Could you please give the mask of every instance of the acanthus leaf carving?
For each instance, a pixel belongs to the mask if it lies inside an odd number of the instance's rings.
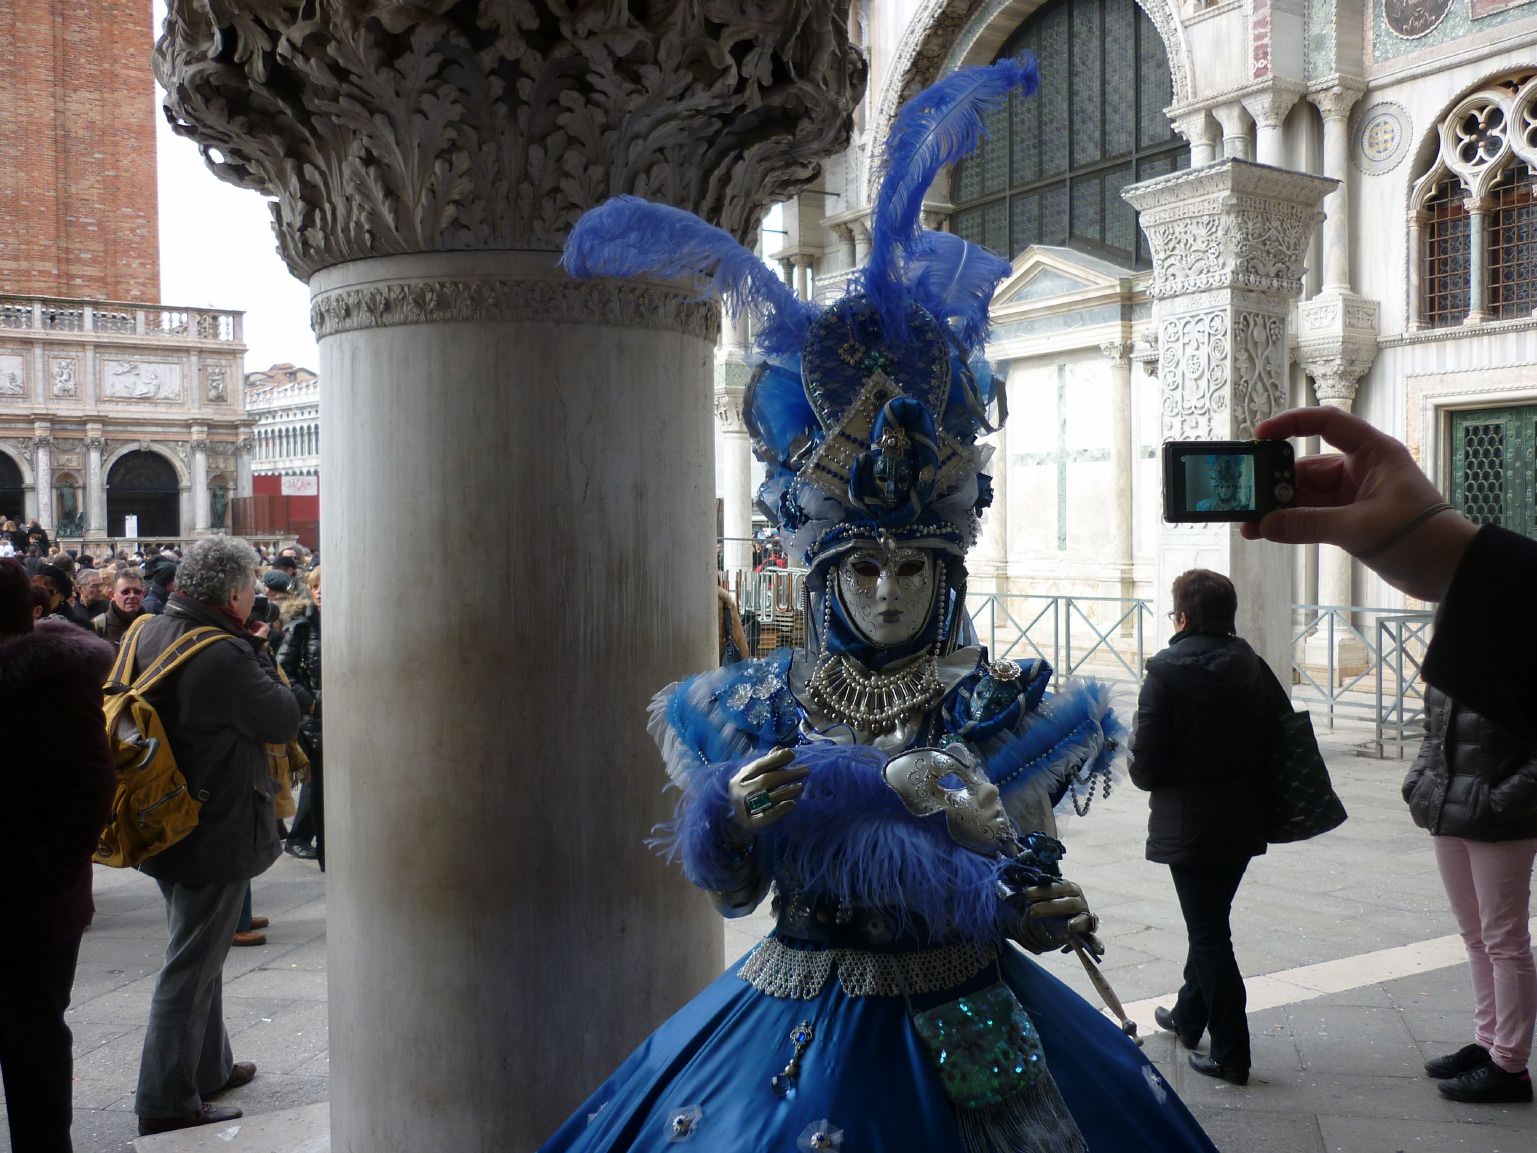
[[[698,0],[662,5],[491,3],[265,0],[211,8],[205,0],[172,0],[154,63],[174,130],[200,142],[216,175],[270,195],[280,251],[297,277],[351,259],[424,251],[555,250],[581,211],[623,192],[687,208],[745,240],[769,203],[785,199],[819,175],[815,160],[844,146],[865,81],[866,63],[850,43],[840,7],[815,0],[763,0],[748,6]]]

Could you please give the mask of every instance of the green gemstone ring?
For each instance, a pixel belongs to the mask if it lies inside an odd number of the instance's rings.
[[[759,790],[746,796],[744,802],[746,810],[749,815],[755,815],[773,808],[774,802],[767,790]]]

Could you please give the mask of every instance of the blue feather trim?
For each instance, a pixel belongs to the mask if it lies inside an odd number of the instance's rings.
[[[989,308],[994,289],[1013,270],[1010,262],[988,250],[949,233],[924,231],[915,246],[910,250],[906,264],[906,278],[914,299],[937,318],[951,324],[961,346],[967,350],[979,347],[985,342],[990,326]]]
[[[901,108],[885,145],[882,161],[884,172],[871,217],[871,249],[868,264],[858,281],[880,313],[889,340],[905,343],[907,331],[905,314],[910,298],[901,263],[919,239],[923,197],[940,170],[972,152],[985,132],[987,115],[1002,106],[1012,92],[1033,93],[1039,83],[1035,59],[1026,53],[1017,59],[1003,59],[990,66],[962,69],[922,91]]]
[[[1111,707],[1109,686],[1093,679],[1075,679],[1038,709],[1026,714],[1020,727],[982,746],[990,777],[1008,802],[1011,793],[1046,790],[1054,803],[1060,803],[1074,780],[1081,786],[1108,776],[1113,782],[1119,775],[1116,765],[1124,745],[1124,727]]]
[[[709,277],[700,298],[721,297],[733,313],[746,308],[756,323],[755,345],[769,356],[798,353],[820,308],[798,298],[779,276],[728,233],[683,210],[630,196],[619,196],[583,214],[567,238],[562,264],[576,278],[627,277],[647,274],[665,277]]]
[[[999,905],[997,883],[1002,861],[964,849],[948,836],[942,814],[915,818],[884,780],[885,754],[867,746],[815,744],[799,748],[795,763],[810,768],[806,789],[788,817],[759,834],[754,850],[760,866],[777,881],[803,891],[809,898],[890,911],[900,932],[918,931],[936,939],[991,940],[1007,925],[1008,909]],[[735,863],[722,846],[719,823],[728,817],[726,786],[743,761],[720,765],[690,782],[672,823],[652,842],[681,863],[690,881],[709,891],[725,888]]]

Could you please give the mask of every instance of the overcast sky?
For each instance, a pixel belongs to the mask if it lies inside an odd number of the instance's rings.
[[[309,295],[307,286],[292,276],[278,255],[266,197],[221,181],[206,167],[195,143],[171,132],[159,108],[160,90],[156,85],[156,104],[162,303],[173,306],[204,307],[245,311],[246,372],[287,361],[319,370],[316,345],[308,323]],[[154,0],[154,25],[157,38],[166,13],[163,0]]]

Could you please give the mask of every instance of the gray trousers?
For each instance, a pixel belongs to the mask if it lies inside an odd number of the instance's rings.
[[[156,880],[166,902],[169,940],[151,1003],[149,1021],[142,1052],[135,1111],[140,1117],[173,1118],[198,1113],[204,1099],[216,1092],[228,1081],[234,1063],[222,1013],[222,966],[232,943],[248,883],[244,881],[198,886]]]

